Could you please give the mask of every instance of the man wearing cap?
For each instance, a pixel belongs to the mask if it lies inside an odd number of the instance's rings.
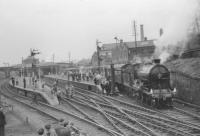
[[[38,135],[40,136],[44,136],[44,129],[42,128],[41,127],[38,131]]]
[[[0,136],[5,136],[5,132],[4,129],[5,131],[5,126],[6,122],[5,115],[4,115],[2,107],[0,107]]]
[[[44,136],[57,136],[57,135],[54,129],[50,127],[52,126],[49,124],[47,125],[45,125],[45,132]]]
[[[71,130],[68,125],[69,124],[68,120],[67,122],[65,122],[59,126],[60,127],[55,128],[55,130],[58,136],[71,136]]]

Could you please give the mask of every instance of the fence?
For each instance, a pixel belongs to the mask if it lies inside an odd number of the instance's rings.
[[[200,78],[196,77],[191,77],[191,76],[184,73],[175,71],[171,71],[171,81],[172,87],[176,87],[178,92],[177,93],[177,97],[185,101],[199,105],[200,105]]]

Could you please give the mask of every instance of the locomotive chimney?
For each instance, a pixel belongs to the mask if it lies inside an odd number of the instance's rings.
[[[140,35],[141,41],[144,41],[144,32],[143,25],[140,25]]]
[[[161,59],[160,61],[160,59],[155,59],[152,61],[156,64],[160,64]]]

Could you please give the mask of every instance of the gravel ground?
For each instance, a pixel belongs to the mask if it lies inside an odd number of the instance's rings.
[[[7,119],[9,121],[6,127],[7,131],[10,133],[6,134],[6,136],[11,136],[9,135],[16,136],[23,136],[21,135],[32,136],[37,135],[37,130],[42,127],[46,124],[51,123],[53,123],[51,119],[49,120],[45,117],[41,115],[36,111],[26,107],[23,105],[16,102],[12,100],[6,99],[3,100],[10,105],[13,105],[14,107],[13,113],[15,113],[16,117],[16,119],[11,119],[10,117],[6,117],[10,119],[9,120]],[[86,133],[92,136],[94,135],[97,136],[104,136],[109,135],[105,132],[104,132],[98,128],[95,127],[87,123],[85,123],[72,117],[66,115],[64,116],[54,115],[58,118],[60,117],[64,118],[63,117],[70,122],[73,122],[75,127],[78,127],[81,131]],[[67,112],[69,109],[69,107],[65,107],[65,108],[60,105],[55,106],[61,108],[64,108]],[[18,122],[16,121],[21,122],[21,124],[14,125]],[[28,122],[30,123],[26,123],[26,118],[28,118]],[[6,116],[8,116],[10,112],[7,112]],[[36,105],[32,105],[37,107],[38,105],[34,104]],[[75,112],[74,110],[74,114],[78,114]],[[12,134],[11,132],[12,130]]]
[[[6,122],[7,120],[6,129],[6,136],[24,136],[22,135],[29,136],[37,136],[37,130],[46,124],[46,120],[42,119],[43,117],[35,111],[25,107],[22,105],[11,100],[7,99],[3,101],[5,101],[9,104],[14,106],[13,111],[10,111],[6,112]],[[28,118],[28,122],[27,124],[27,120]]]
[[[24,135],[29,136],[36,136],[36,128],[32,123],[32,121],[30,124],[30,120],[27,124],[26,119],[26,117],[30,118],[32,117],[28,116],[27,117],[28,113],[26,110],[16,103],[7,99],[6,98],[6,102],[14,106],[14,107],[13,111],[8,111],[5,113],[6,117],[6,121],[7,123],[5,127],[5,132],[6,136],[20,136]],[[5,102],[5,99],[4,100]]]

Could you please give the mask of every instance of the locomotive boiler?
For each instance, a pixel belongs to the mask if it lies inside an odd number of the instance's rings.
[[[170,85],[170,73],[169,71],[164,65],[160,64],[160,60],[155,58],[154,63],[144,64],[138,64],[133,66],[134,80],[134,85],[137,89],[138,95],[138,99],[142,101],[142,102],[157,108],[165,106],[172,106],[172,100],[175,90],[172,89]]]

